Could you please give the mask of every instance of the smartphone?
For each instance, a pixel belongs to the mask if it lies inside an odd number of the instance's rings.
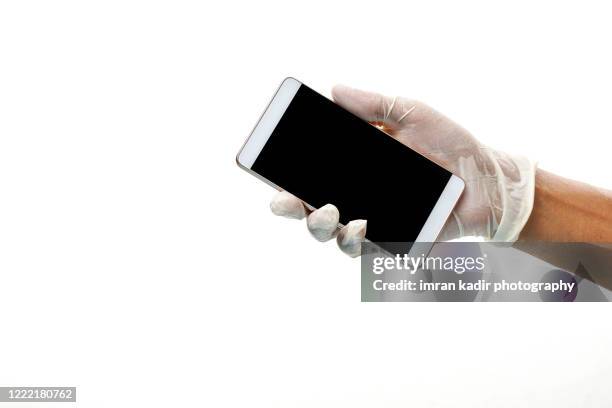
[[[282,83],[235,159],[240,167],[279,190],[286,190],[301,199],[309,209],[314,210],[328,203],[334,204],[340,211],[340,227],[355,219],[367,219],[366,239],[382,245],[391,243],[435,242],[464,189],[464,181],[367,122],[354,115],[295,79],[287,77]]]

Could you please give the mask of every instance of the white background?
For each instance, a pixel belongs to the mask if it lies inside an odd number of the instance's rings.
[[[0,385],[77,385],[79,406],[326,407],[599,407],[610,406],[612,324],[608,304],[362,304],[359,300],[359,263],[342,255],[334,246],[313,241],[302,222],[282,220],[268,213],[272,189],[238,169],[233,159],[280,81],[290,74],[326,94],[335,82],[420,99],[455,119],[488,145],[532,156],[544,168],[607,188],[612,187],[610,156],[612,73],[610,12],[603,2],[507,2],[504,7],[488,2],[338,2],[34,1],[0,2]]]

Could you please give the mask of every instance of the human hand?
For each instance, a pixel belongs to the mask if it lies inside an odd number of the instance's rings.
[[[433,161],[463,179],[466,184],[464,192],[438,238],[441,242],[466,236],[477,236],[496,241],[515,241],[529,217],[533,205],[535,164],[526,158],[514,156],[494,150],[480,143],[466,130],[430,107],[420,102],[403,98],[385,96],[337,85],[331,93],[336,103],[354,114],[378,127],[405,145]],[[279,192],[271,201],[271,210],[277,215],[300,219],[307,216],[307,225],[313,236],[321,241],[326,241],[336,236],[340,249],[351,256],[358,256],[366,233],[367,220],[354,220],[338,231],[339,211],[334,205],[328,204],[312,212],[308,211],[300,200],[287,192]]]

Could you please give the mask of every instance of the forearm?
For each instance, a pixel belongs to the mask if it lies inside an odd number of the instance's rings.
[[[612,243],[612,192],[560,177],[538,169],[536,173],[536,183],[533,209],[529,219],[513,247],[530,254],[562,269],[573,272],[598,284],[612,290],[612,275],[609,270],[612,263],[612,247],[608,243]],[[558,244],[563,242],[576,244]]]
[[[520,241],[587,242],[591,243],[600,242],[612,243],[612,191],[597,188],[589,185],[564,178],[538,169],[536,175],[534,206],[529,219],[519,237]]]

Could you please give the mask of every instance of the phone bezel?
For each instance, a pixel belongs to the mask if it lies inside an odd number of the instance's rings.
[[[302,83],[294,78],[289,77],[284,79],[266,108],[249,136],[236,156],[236,162],[239,167],[280,191],[282,188],[251,169],[255,161],[294,97]],[[452,174],[414,242],[435,242],[455,206],[462,194],[466,183],[459,177]],[[302,200],[307,208],[315,210],[307,201]]]

